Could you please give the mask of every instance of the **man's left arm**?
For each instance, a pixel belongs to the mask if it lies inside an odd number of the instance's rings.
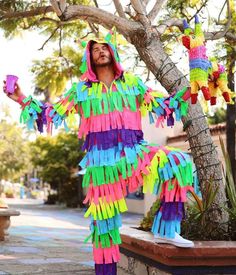
[[[170,95],[166,97],[160,92],[151,89],[144,84],[141,79],[138,79],[138,88],[140,91],[141,96],[140,109],[142,116],[149,115],[150,123],[155,123],[157,127],[161,126],[163,127],[165,120],[168,127],[169,126],[173,126],[175,120],[180,122],[182,116],[186,116],[188,108],[188,104],[186,100],[189,98],[190,94],[189,89],[185,88]]]

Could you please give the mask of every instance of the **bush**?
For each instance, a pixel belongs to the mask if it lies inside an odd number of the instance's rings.
[[[66,204],[67,207],[75,208],[78,207],[79,203],[78,188],[78,178],[71,178],[71,180],[62,186],[61,201]]]
[[[151,229],[155,215],[160,205],[160,201],[161,202],[158,198],[158,200],[154,202],[150,209],[150,210],[147,214],[143,219],[140,224],[139,230],[140,229],[146,231],[151,231]]]
[[[14,198],[14,194],[13,190],[9,189],[8,188],[5,192],[6,199],[7,198]]]
[[[45,200],[45,204],[49,205],[53,205],[57,203],[59,199],[57,194],[49,194],[46,201]]]

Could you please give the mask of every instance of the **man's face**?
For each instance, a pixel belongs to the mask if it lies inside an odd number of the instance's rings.
[[[108,47],[108,45],[99,43],[95,43],[92,47],[91,51],[92,57],[92,61],[96,68],[97,67],[101,67],[109,65],[112,63],[112,57]]]

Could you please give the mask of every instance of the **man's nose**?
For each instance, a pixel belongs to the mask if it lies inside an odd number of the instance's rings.
[[[105,52],[105,50],[101,48],[100,50],[100,54]]]

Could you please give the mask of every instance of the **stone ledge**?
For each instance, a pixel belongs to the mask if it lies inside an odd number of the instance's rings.
[[[178,248],[171,245],[165,244],[156,244],[154,241],[153,234],[132,228],[125,227],[121,229],[121,237],[122,239],[121,250],[129,251],[135,254],[158,263],[163,264],[167,266],[190,266],[194,267],[205,266],[214,266],[218,267],[231,266],[236,266],[236,242],[232,241],[197,241],[194,248]]]
[[[5,209],[1,208],[0,211],[0,241],[5,241],[8,236],[9,235],[7,230],[10,226],[11,223],[10,218],[12,216],[19,216],[20,214],[20,212],[16,210],[9,209]]]
[[[0,208],[0,216],[19,216],[20,214],[20,212],[16,210],[8,209]]]

